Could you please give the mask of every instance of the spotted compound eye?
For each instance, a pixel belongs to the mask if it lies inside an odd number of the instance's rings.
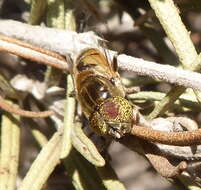
[[[126,131],[125,127],[131,126],[133,109],[131,104],[126,99],[122,97],[117,96],[115,97],[109,98],[103,101],[99,106],[99,110],[93,113],[90,119],[90,124],[91,126],[98,134],[103,135],[108,135],[111,130],[111,129],[118,132],[123,134],[124,132],[120,130],[122,130]]]
[[[112,119],[112,120],[117,118],[120,112],[119,107],[119,105],[112,101],[108,101],[104,103],[103,104],[101,107],[101,112],[103,112],[103,113],[109,120]]]
[[[121,123],[122,122],[127,122],[127,123],[131,122],[132,118],[132,111],[133,109],[130,103],[126,99],[122,97],[117,96],[115,97],[106,99],[99,107],[99,111],[102,116],[103,117],[105,121],[116,121]]]

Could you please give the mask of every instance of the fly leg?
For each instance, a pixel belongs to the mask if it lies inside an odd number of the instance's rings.
[[[130,124],[128,123],[118,123],[118,125],[110,125],[110,128],[108,132],[109,135],[113,136],[113,137],[118,139],[122,137],[127,133],[129,133],[130,129]]]

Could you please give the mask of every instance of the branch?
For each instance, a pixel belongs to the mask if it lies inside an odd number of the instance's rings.
[[[119,55],[118,58],[119,67],[124,70],[131,71],[132,71],[139,75],[144,75],[148,76],[157,80],[162,80],[170,83],[192,88],[201,89],[200,84],[201,84],[200,77],[201,75],[198,73],[185,70],[176,68],[172,66],[167,65],[163,65],[148,61],[144,61],[143,59],[135,58],[130,56],[124,55]],[[200,54],[198,59],[200,59],[201,58]],[[197,84],[194,83],[196,82]]]
[[[183,67],[190,70],[197,71],[199,70],[200,65],[200,61],[195,61],[197,57],[198,56],[194,46],[190,38],[189,32],[187,30],[180,17],[178,9],[174,4],[174,0],[162,0],[164,1],[156,0],[148,0],[151,6],[159,20],[168,37],[172,43],[175,48],[176,52]],[[164,99],[159,102],[159,103],[149,115],[147,118],[152,119],[166,112],[168,109],[178,98],[185,90],[185,88],[183,87],[175,87],[168,93]]]
[[[93,47],[100,48],[99,41],[101,39],[92,32],[83,33],[79,34],[75,32],[70,31],[47,28],[36,26],[32,26],[18,22],[14,21],[7,21],[3,20],[5,21],[0,21],[0,33],[5,35],[19,39],[30,43],[42,48],[59,53],[59,54],[64,55],[71,54],[74,59],[82,50],[86,48]],[[167,65],[163,65],[137,58],[125,55],[118,55],[118,62],[121,69],[130,71],[134,72],[139,75],[149,76],[155,79],[165,81],[174,84],[192,88],[196,90],[201,90],[201,74],[198,73],[180,69]],[[117,53],[108,49],[109,57],[111,57]],[[200,55],[197,60],[200,61]],[[32,51],[34,50],[32,47]],[[15,30],[12,29],[15,28]]]
[[[7,112],[19,115],[24,117],[39,118],[48,117],[54,114],[54,111],[49,110],[49,111],[36,112],[32,111],[27,111],[14,106],[15,105],[8,104],[0,95],[0,108]]]
[[[67,69],[67,65],[66,61],[63,57],[58,54],[54,53],[55,52],[50,51],[30,45],[31,44],[24,43],[18,40],[4,36],[0,35],[0,51],[5,51],[16,55],[21,56],[27,59],[48,65],[52,66],[56,68],[65,70]]]
[[[19,122],[19,117],[17,116],[12,117],[11,115],[7,116],[8,115],[4,115],[2,116],[1,127],[1,148],[0,155],[1,153],[0,164],[0,189],[5,189],[10,190],[15,189],[15,183],[17,178],[18,172],[19,159],[20,147],[20,138],[21,134],[20,130],[21,126]]]
[[[28,190],[26,189],[33,190],[37,190],[42,188],[42,187],[45,183],[52,172],[53,170],[59,162],[59,155],[61,147],[61,134],[60,132],[56,132],[48,142],[42,149],[33,163],[23,180],[19,188],[17,189],[22,190]],[[34,180],[34,184],[33,182]]]
[[[168,145],[184,146],[199,145],[201,144],[201,129],[194,130],[190,131],[176,132],[168,132],[156,130],[152,129],[147,127],[133,126],[131,132],[131,134],[149,141],[160,143]]]
[[[174,46],[180,61],[185,68],[193,69],[194,65],[192,65],[192,61],[193,62],[197,56],[197,54],[195,48],[190,38],[190,34],[187,30],[180,17],[178,8],[174,5],[174,1],[172,0],[165,0],[161,1],[157,0],[148,0],[151,6],[160,22],[168,37]]]

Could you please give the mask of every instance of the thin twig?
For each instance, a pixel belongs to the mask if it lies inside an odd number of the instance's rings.
[[[176,109],[178,108],[178,110],[185,108],[188,108],[183,110],[183,111],[191,109],[190,110],[193,112],[200,112],[200,106],[199,104],[193,96],[189,94],[182,94],[179,98],[174,104]],[[167,94],[160,92],[146,91],[142,91],[140,92],[136,92],[138,93],[128,95],[129,100],[133,100],[134,102],[138,102],[138,100],[142,100],[147,101],[147,100],[154,101],[158,101],[162,100],[165,96]]]
[[[1,74],[0,75],[0,88],[3,93],[4,96],[7,97],[15,99],[19,99],[20,96],[19,95],[16,91],[12,86],[8,80]]]
[[[67,70],[67,66],[68,66],[65,59],[61,56],[53,52],[43,49],[36,47],[26,43],[20,41],[15,39],[0,35],[0,51],[5,51],[31,60],[34,61],[48,65],[49,65],[62,70]]]
[[[27,41],[36,45],[39,47],[43,47],[52,51],[58,52],[62,55],[65,55],[69,53],[75,58],[84,48],[91,47],[99,47],[98,42],[99,37],[91,33],[85,33],[77,34],[76,32],[60,30],[53,29],[47,28],[43,28],[36,26],[32,26],[24,24],[14,21],[0,21],[0,33],[13,37]],[[162,80],[170,83],[192,88],[196,90],[201,90],[201,75],[198,73],[188,71],[176,68],[171,66],[159,64],[141,59],[125,55],[118,55],[118,61],[120,69],[127,70],[134,72],[139,75],[149,76],[155,79]],[[49,65],[52,65],[48,62],[53,62],[54,60],[46,61],[44,57],[43,61]],[[113,51],[108,51],[111,57],[116,53]],[[59,64],[61,64],[62,69],[66,69],[64,64],[67,64],[63,62]],[[57,60],[53,66],[57,67],[58,62]],[[14,26],[17,27],[15,31],[11,30]],[[19,49],[19,46],[14,48]],[[26,34],[23,32],[26,31]],[[35,58],[35,54],[33,57]],[[37,38],[34,37],[37,36]]]
[[[160,156],[155,154],[147,153],[146,156],[149,160],[150,162],[159,174],[160,174],[164,177],[168,178],[172,178],[180,175],[187,167],[187,163],[184,161],[180,162],[178,165],[174,166],[168,161],[169,160],[162,156]]]
[[[75,122],[74,127],[72,130],[71,137],[72,143],[74,147],[79,153],[83,155],[83,157],[94,165],[98,167],[102,167],[105,165],[105,161],[104,159],[98,151],[96,147],[90,139],[86,136],[81,127],[81,125],[80,123],[76,123]]]
[[[19,159],[20,139],[20,134],[19,117],[17,116],[14,117],[3,115],[2,119],[1,132],[1,148],[0,169],[0,189],[13,190],[15,189],[18,170]]]
[[[65,26],[65,2],[62,0],[47,0],[47,8],[46,19],[47,27],[55,28],[56,29],[66,29]],[[48,66],[46,71],[45,74],[45,82],[47,85],[48,86],[57,86],[60,82],[62,75],[61,75],[59,70],[54,68],[50,66]]]
[[[181,134],[185,134],[185,137],[180,138],[178,137],[178,133],[172,134],[163,134],[162,137],[167,139],[165,140],[163,139],[161,140],[157,138],[161,135],[155,135],[158,134],[158,131],[148,131],[151,129],[142,129],[145,130],[140,132],[140,133],[145,136],[146,133],[149,133],[149,136],[152,132],[152,137],[149,138],[150,140],[155,141],[153,140],[154,138],[158,139],[158,141],[166,143],[171,143],[171,141],[169,141],[169,138],[173,139],[171,140],[176,142],[173,143],[175,144],[173,145],[178,144],[184,145],[182,144],[188,145],[197,143],[199,142],[197,142],[200,137],[199,132],[189,143],[189,139],[193,138],[192,137],[192,134],[194,134],[194,131],[188,132],[184,132]],[[142,72],[142,66],[139,70],[139,67],[138,70],[133,69],[133,63],[131,66],[132,61],[128,61],[128,59],[129,59],[133,60],[134,58],[123,55],[119,56],[120,62],[120,66],[121,64],[121,60],[125,60],[123,61],[126,62],[122,67],[127,66],[123,69],[132,70],[136,71],[135,72],[139,71],[140,73],[144,73],[146,72]],[[161,66],[166,69],[164,70],[166,71],[162,72],[167,74],[166,70],[167,71],[171,70],[171,72],[169,75],[171,79],[176,77],[176,73],[172,72],[177,69],[173,68],[175,67],[170,67],[169,65],[167,70],[167,66]],[[149,71],[149,75],[153,75],[155,78],[160,79],[160,77],[163,78],[163,77],[157,75],[161,74],[162,73],[157,73],[153,74],[154,73],[153,70],[150,69],[154,67],[152,63],[152,67],[146,70],[148,73]],[[182,78],[184,74],[185,74],[189,76],[185,78],[189,80],[189,78],[192,79],[192,75],[190,76],[188,75],[189,73],[192,74],[191,72],[186,71],[182,71]],[[137,135],[137,130],[133,131],[132,130],[133,134]],[[176,71],[180,71],[180,73],[177,73],[178,76],[181,72],[181,69]],[[193,73],[194,76],[195,75],[200,75],[197,73]],[[200,80],[195,83],[198,84],[201,86],[200,84],[199,84]],[[170,75],[173,73],[174,73],[174,76]],[[149,137],[142,137],[144,138],[148,138]],[[199,90],[201,88],[199,87],[198,87]],[[120,57],[124,56],[123,58]],[[166,137],[163,136],[166,135]],[[185,141],[187,142],[182,142]],[[142,63],[141,65],[143,65]],[[154,68],[156,68],[155,66]],[[162,70],[161,68],[160,70]],[[195,80],[193,81],[195,82]],[[195,87],[194,85],[193,87]],[[145,131],[147,130],[147,132]],[[163,131],[162,133],[164,133]],[[197,131],[198,133],[198,130]],[[173,140],[174,139],[176,140]],[[167,141],[169,142],[166,142]]]
[[[75,110],[76,102],[75,98],[71,96],[71,94],[74,89],[72,76],[69,74],[65,77],[67,77],[66,90],[67,88],[66,97],[66,102],[64,110],[64,120],[63,133],[62,146],[60,156],[61,160],[62,159],[69,156],[70,151],[71,152],[72,148],[71,135],[72,129],[74,126]],[[49,10],[50,16],[48,20],[53,22],[49,25],[56,28],[59,28],[71,30],[76,30],[75,18],[73,13],[72,12],[73,7],[72,6],[72,2],[71,0],[65,1],[61,1],[53,0],[55,5],[54,8],[56,8],[56,14],[57,16],[55,18],[55,10],[51,9]],[[51,0],[48,1],[51,2]]]
[[[46,6],[47,2],[45,1],[38,0],[35,0],[31,1],[31,9],[29,19],[29,23],[34,25],[39,24],[40,24],[40,22],[42,18],[42,17],[45,13]]]
[[[99,175],[97,173],[95,166],[89,163],[86,159],[81,156],[80,155],[76,150],[72,149],[71,153],[64,161],[65,166],[69,176],[75,188],[81,190],[92,189],[101,190],[105,189],[101,180],[100,179]]]
[[[119,180],[114,170],[111,166],[109,162],[108,161],[104,167],[97,167],[97,171],[103,183],[107,190],[113,190],[117,188],[118,186],[118,190],[126,190],[126,189],[123,183],[119,181]]]
[[[135,139],[132,138],[132,136],[128,136],[119,141],[121,143],[133,151],[143,155],[150,161],[152,165],[156,170],[159,174],[165,177],[175,177],[181,173],[182,171],[186,169],[186,164],[185,162],[181,162],[177,165],[175,167],[175,164],[173,165],[161,151],[161,150],[156,147],[155,146],[155,145],[151,143],[135,137]]]
[[[186,89],[183,87],[179,86],[175,86],[171,91],[167,93],[167,94],[157,105],[152,112],[148,115],[147,119],[151,120],[151,119],[155,118],[159,115],[161,115],[165,113],[165,111],[167,111],[170,106],[174,104],[174,102],[178,99],[180,95],[184,93]]]
[[[47,0],[47,26],[60,29],[64,29],[65,23],[64,15],[65,13],[65,5],[64,7],[65,2],[62,0]]]
[[[194,130],[190,131],[178,132],[168,132],[156,130],[146,127],[142,127],[134,125],[132,128],[131,133],[131,134],[149,141],[160,143],[168,145],[183,146],[200,145],[201,143],[201,129]]]
[[[20,184],[19,190],[28,190],[26,189],[32,190],[36,190],[41,189],[44,184],[55,167],[59,162],[59,155],[61,147],[61,134],[60,132],[56,132],[48,142],[42,149],[41,151],[33,163],[31,167],[23,180],[21,186]]]
[[[198,56],[194,46],[190,38],[189,32],[187,30],[180,17],[178,9],[174,4],[174,1],[170,0],[158,1],[160,0],[149,0],[149,2],[159,20],[165,31],[168,37],[174,46],[180,61],[183,67],[190,70],[194,70],[200,67],[200,60],[199,62],[195,61],[197,56]],[[185,88],[183,87],[175,87],[169,93],[154,109],[149,115],[149,119],[152,119],[156,117],[160,114],[163,114],[177,99],[185,90]]]
[[[44,117],[48,117],[54,114],[54,111],[49,110],[49,111],[38,112],[28,111],[21,109],[9,104],[1,97],[0,98],[0,108],[7,112],[19,115],[24,117],[39,118]]]
[[[192,88],[201,89],[200,85],[201,85],[200,77],[201,75],[198,73],[185,70],[176,68],[172,66],[167,65],[163,65],[152,62],[147,61],[129,56],[125,55],[119,55],[118,58],[118,62],[119,66],[121,69],[134,72],[139,75],[145,75],[153,78],[157,80],[162,80],[170,83],[179,85],[183,86],[187,88],[189,87]],[[201,55],[199,55],[198,58],[200,61]]]
[[[174,1],[170,0],[162,0],[164,1],[156,0],[148,0],[155,13],[164,29],[168,37],[171,41],[176,51],[182,65],[189,69],[192,67],[192,62],[196,59],[197,55],[195,48],[190,38],[190,34],[187,30],[180,17],[178,8],[174,5]]]
[[[33,26],[19,22],[10,20],[1,20],[0,23],[0,34],[2,34],[6,36],[15,38],[29,43],[41,48],[48,49],[48,50],[56,52],[62,55],[66,55],[66,53],[77,52],[77,53],[81,51],[81,49],[89,47],[92,45],[97,46],[99,38],[101,37],[97,37],[94,33],[90,32],[79,34],[75,32],[66,30],[56,29],[44,27],[37,26]],[[15,28],[15,30],[12,29]]]
[[[71,75],[68,75],[67,78],[67,93],[65,105],[64,120],[64,132],[62,142],[62,146],[60,158],[65,158],[69,153],[72,147],[71,142],[71,131],[74,124],[75,110],[76,101],[75,98],[70,95],[72,92],[74,88],[73,87],[73,81]]]
[[[40,127],[38,125],[37,120],[36,123],[33,119],[23,118],[22,123],[24,128],[25,127],[29,127],[33,136],[35,140],[39,146],[39,147],[43,147],[44,146],[48,143],[48,139],[43,133],[40,129]]]

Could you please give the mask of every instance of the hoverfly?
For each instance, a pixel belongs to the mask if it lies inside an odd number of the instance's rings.
[[[121,138],[124,134],[129,132],[131,127],[132,121],[133,109],[131,104],[125,98],[125,92],[118,73],[117,70],[117,60],[115,56],[113,61],[109,61],[105,52],[105,56],[100,50],[93,48],[83,50],[77,58],[75,62],[72,66],[72,74],[74,82],[76,97],[81,106],[82,110],[84,114],[88,119],[91,127],[101,136],[110,135],[116,138]]]

